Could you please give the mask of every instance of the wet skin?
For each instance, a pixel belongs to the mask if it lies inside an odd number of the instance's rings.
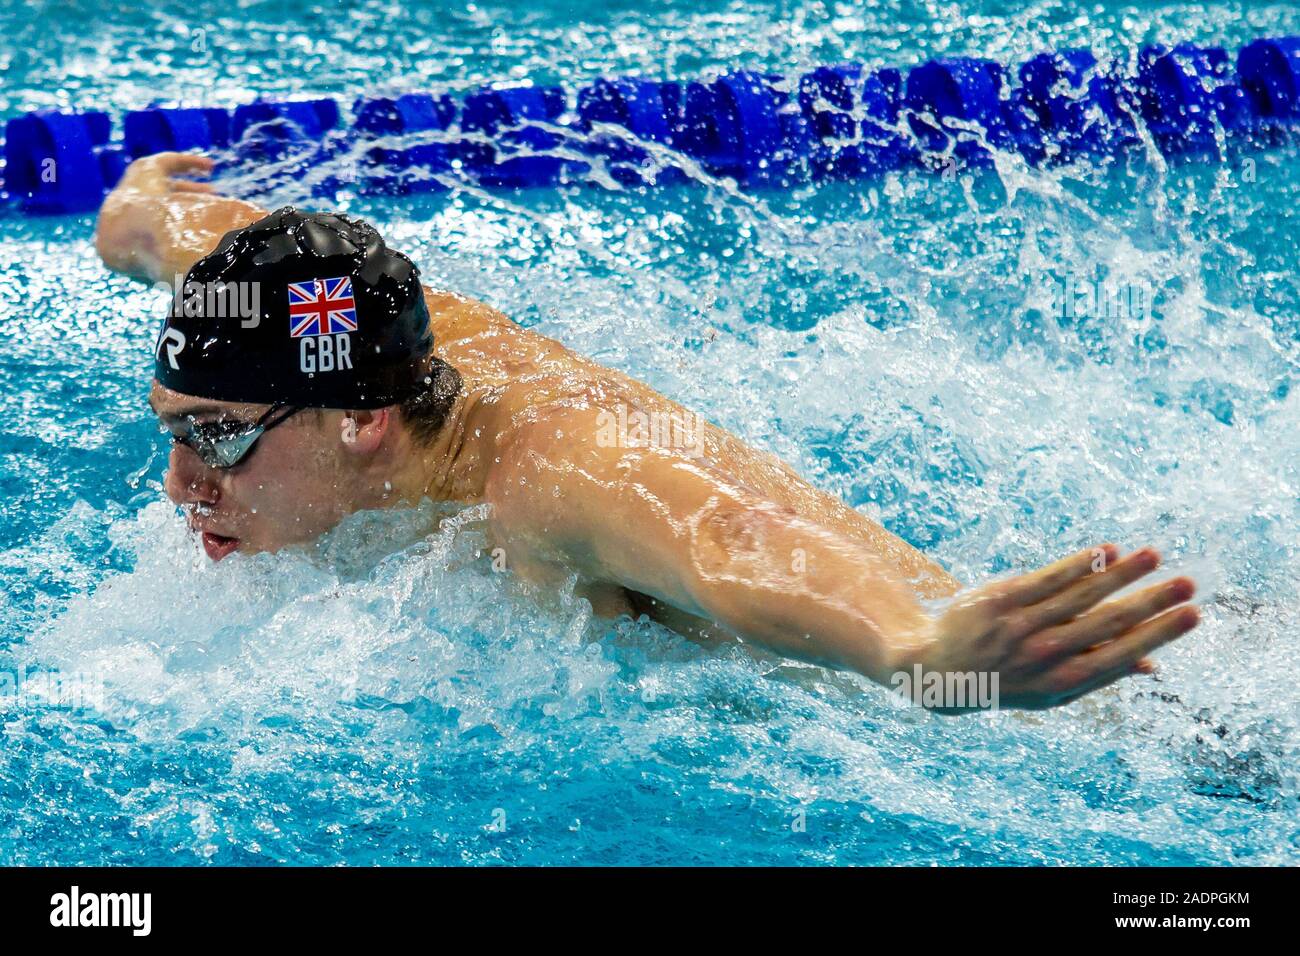
[[[1037,708],[1058,705],[1127,675],[1153,669],[1145,654],[1196,626],[1192,581],[1178,577],[1112,600],[1105,600],[1156,569],[1160,558],[1147,547],[1121,557],[1114,545],[1100,544],[1034,572],[967,591],[935,562],[832,496],[815,489],[789,468],[622,373],[602,367],[472,299],[426,288],[437,353],[459,371],[465,383],[446,425],[431,445],[414,442],[397,409],[307,411],[264,435],[248,460],[229,470],[209,468],[184,445],[172,449],[165,485],[214,559],[310,541],[355,510],[416,503],[425,498],[492,505],[491,533],[513,572],[532,581],[557,584],[574,572],[598,614],[645,613],[700,641],[743,639],[789,656],[856,671],[885,684],[898,671],[998,672],[1002,706]],[[161,154],[136,161],[101,210],[96,245],[109,268],[157,282],[182,274],[227,232],[258,220],[266,211],[173,176],[209,170],[209,161],[193,155]],[[253,421],[267,406],[212,402],[155,386],[149,400],[166,428],[187,416]],[[610,421],[636,412],[699,425],[690,442],[647,441],[645,432],[608,441]],[[920,599],[956,596],[940,614],[924,610]]]

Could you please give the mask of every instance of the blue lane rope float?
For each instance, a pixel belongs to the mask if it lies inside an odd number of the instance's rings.
[[[563,137],[545,127],[558,126],[567,109],[567,95],[561,87],[517,87],[476,90],[465,97],[460,124],[462,132],[483,134],[484,142],[466,141],[460,148],[460,156],[481,185],[503,188],[556,185],[573,176],[581,175],[589,168],[587,164],[552,154],[562,146]],[[521,148],[529,151],[523,155],[515,155]]]
[[[283,102],[259,101],[237,107],[233,112],[230,122],[230,141],[241,145],[241,152],[253,158],[280,159],[298,143],[305,140],[314,142],[319,141],[331,130],[339,126],[340,108],[334,99],[324,98],[302,101],[287,101]]]
[[[600,78],[570,97],[562,87],[488,87],[471,91],[460,102],[443,93],[357,98],[346,117],[334,99],[259,101],[234,108],[150,108],[126,112],[117,142],[107,112],[32,112],[9,120],[5,128],[3,193],[31,214],[93,211],[133,158],[165,150],[222,151],[229,163],[280,162],[295,176],[314,166],[325,171],[311,186],[317,196],[330,196],[344,188],[396,193],[444,189],[465,178],[488,188],[542,187],[587,180],[595,163],[624,185],[656,185],[681,180],[683,156],[713,176],[731,177],[745,186],[781,186],[816,179],[852,179],[919,164],[985,163],[993,150],[1016,151],[1034,164],[1113,157],[1142,146],[1144,131],[1164,155],[1218,153],[1230,140],[1263,147],[1281,142],[1300,126],[1300,37],[1255,39],[1233,57],[1221,47],[1142,47],[1132,71],[1102,64],[1085,48],[1041,53],[1020,64],[1013,79],[1001,64],[980,58],[940,58],[911,68],[868,71],[856,63],[821,67],[796,78],[742,70],[687,84],[630,77]],[[349,175],[328,165],[340,156],[355,160]]]
[[[359,98],[353,105],[353,131],[362,142],[372,142],[385,138],[410,139],[415,134],[445,133],[452,130],[457,116],[457,103],[448,95],[409,93],[397,97]],[[360,176],[372,191],[397,192],[402,187],[401,170],[423,169],[433,173],[446,173],[452,170],[456,154],[451,144],[436,142],[418,142],[413,145],[375,145],[364,151]],[[347,185],[337,177],[329,177],[316,188],[318,192],[333,193]]]
[[[576,129],[584,138],[586,151],[605,160],[613,179],[632,186],[645,181],[641,169],[655,165],[654,157],[644,146],[674,147],[681,126],[682,92],[679,84],[634,78],[602,79],[578,92]],[[618,136],[601,135],[595,132],[600,123],[625,129],[634,141]],[[660,184],[683,177],[678,169],[670,167],[660,170],[656,178]]]
[[[1132,114],[1126,110],[1124,88],[1117,77],[1099,72],[1096,58],[1087,50],[1070,50],[1065,52],[1039,54],[1022,65],[1019,71],[1020,84],[1013,95],[1012,124],[1027,156],[1036,163],[1056,156],[1067,161],[1080,156],[1104,154],[1125,149],[1138,143],[1139,138]]]
[[[70,114],[51,112],[25,114],[6,123],[4,182],[9,195],[22,197],[24,210],[30,213],[59,213],[97,208],[105,193],[121,176],[127,161],[124,151],[110,145],[111,121],[104,111]]]
[[[132,159],[164,150],[217,149],[228,147],[230,140],[230,115],[221,108],[186,108],[182,109],[149,109],[130,112],[124,118],[124,149]]]
[[[903,78],[902,72],[891,67],[867,74],[859,64],[847,64],[830,67],[820,67],[801,77],[799,93],[800,108],[809,120],[815,143],[810,158],[810,173],[821,178],[852,178],[876,174],[907,165],[920,156],[915,144],[897,133],[902,106]],[[824,101],[830,108],[820,107]]]

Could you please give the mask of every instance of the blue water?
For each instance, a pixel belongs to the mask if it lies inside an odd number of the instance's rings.
[[[794,465],[974,583],[1103,540],[1153,545],[1200,583],[1204,625],[1159,655],[1159,680],[1131,680],[1055,713],[943,719],[899,708],[865,680],[733,651],[704,651],[647,622],[597,620],[567,593],[533,595],[484,564],[478,511],[360,515],[314,552],[206,562],[161,493],[162,446],[143,400],[163,294],[106,273],[93,253],[91,216],[31,220],[0,212],[0,395],[0,672],[90,674],[103,688],[91,707],[70,710],[48,695],[0,696],[0,863],[540,863],[1139,864],[1300,862],[1297,563],[1300,158],[1292,147],[1192,162],[1139,155],[1118,165],[1032,171],[1012,156],[950,179],[908,170],[877,181],[748,194],[715,180],[649,193],[598,186],[502,196],[465,189],[412,199],[341,199],[414,257],[430,282],[483,298],[530,326],[643,379]],[[164,94],[187,104],[237,104],[262,94],[463,89],[509,76],[577,85],[604,73],[683,77],[739,66],[791,72],[840,59],[904,66],[938,54],[984,54],[1011,63],[1043,49],[1081,44],[1125,58],[1137,43],[1192,41],[1236,47],[1255,36],[1300,32],[1300,10],[1286,5],[1094,3],[1089,20],[1073,3],[785,3],[397,4],[185,0],[143,12],[97,2],[6,6],[0,13],[0,118],[47,105],[132,109]],[[1105,316],[1063,314],[1050,290],[1085,281],[1150,294],[1151,308]],[[234,186],[271,202],[307,201],[295,188],[245,175]]]

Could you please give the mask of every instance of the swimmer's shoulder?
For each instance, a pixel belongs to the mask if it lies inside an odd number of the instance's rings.
[[[558,341],[519,325],[499,310],[463,294],[424,287],[438,357],[455,367],[464,380],[464,413],[476,416],[476,424],[492,429],[502,443],[513,442],[526,425],[555,416],[564,417],[577,408],[616,410],[621,407],[664,411],[668,414],[687,415],[686,411],[645,384],[617,370],[608,368],[570,349]]]
[[[519,383],[542,376],[571,373],[592,364],[554,339],[523,327],[503,313],[487,304],[458,293],[426,287],[425,292],[437,355],[454,366],[463,363],[472,376],[494,383],[507,381]]]
[[[438,343],[449,343],[489,335],[512,336],[526,332],[523,328],[503,313],[481,301],[459,293],[424,286],[425,300],[430,314],[431,326]]]

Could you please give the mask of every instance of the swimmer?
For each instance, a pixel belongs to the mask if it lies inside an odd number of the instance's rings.
[[[622,373],[600,366],[470,298],[420,286],[417,269],[364,222],[345,216],[258,208],[192,178],[211,172],[212,161],[193,154],[165,153],[136,160],[101,207],[95,245],[108,268],[157,283],[185,277],[157,341],[150,405],[173,439],[164,486],[213,560],[310,542],[354,511],[440,501],[490,505],[490,535],[512,571],[531,582],[557,586],[573,573],[598,615],[644,614],[697,641],[741,640],[789,657],[856,672],[887,686],[900,674],[997,674],[1000,706],[1039,709],[1063,704],[1129,675],[1153,672],[1147,654],[1198,624],[1191,579],[1178,577],[1109,599],[1157,568],[1160,556],[1148,546],[1122,556],[1113,544],[1100,544],[1028,573],[967,590],[938,564],[839,500],[811,486],[788,467]],[[944,701],[931,708],[943,713],[972,709]]]

